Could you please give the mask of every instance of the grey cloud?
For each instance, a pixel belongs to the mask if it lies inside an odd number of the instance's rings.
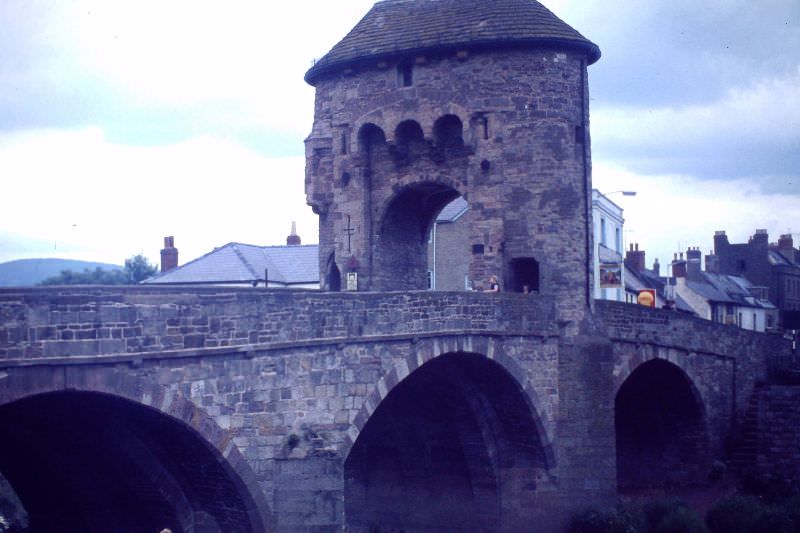
[[[728,89],[755,79],[787,75],[798,68],[796,50],[800,49],[800,17],[796,0],[767,0],[756,2],[745,0],[712,1],[699,3],[687,0],[664,2],[660,0],[621,0],[608,2],[587,2],[581,5],[581,10],[571,14],[569,22],[601,47],[603,58],[590,68],[590,80],[593,99],[607,103],[636,106],[643,105],[697,104],[713,100]]]

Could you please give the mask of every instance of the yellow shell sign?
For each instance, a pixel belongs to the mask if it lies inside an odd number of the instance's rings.
[[[656,307],[656,295],[654,289],[643,289],[639,291],[637,299],[638,304],[649,307]]]

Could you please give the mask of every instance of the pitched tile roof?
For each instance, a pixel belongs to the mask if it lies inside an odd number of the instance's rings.
[[[239,284],[263,281],[266,271],[270,282],[285,285],[314,284],[319,282],[318,245],[258,246],[234,242],[229,243],[179,267],[142,282],[148,284]]]
[[[657,275],[653,272],[648,270],[641,271],[641,270],[632,269],[625,265],[625,282],[626,290],[636,292],[642,289],[655,289],[658,297],[665,300],[665,287],[668,283],[668,279]],[[677,310],[691,314],[695,314],[692,308],[679,294],[675,294],[675,305]]]
[[[405,56],[416,53],[427,53],[447,50],[510,47],[553,47],[576,49],[586,54],[589,62],[593,63],[601,57],[599,48],[535,0],[385,0],[377,3],[351,31],[307,72],[305,78],[312,85],[323,76],[362,61]]]

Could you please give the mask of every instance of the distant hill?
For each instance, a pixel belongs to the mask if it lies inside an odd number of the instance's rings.
[[[0,286],[25,286],[36,285],[45,279],[59,274],[64,270],[71,270],[75,272],[81,272],[86,269],[93,270],[99,267],[106,270],[122,270],[123,266],[103,263],[64,259],[45,258],[41,259],[23,259],[0,263]]]

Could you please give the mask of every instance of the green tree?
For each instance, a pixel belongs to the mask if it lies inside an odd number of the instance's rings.
[[[81,272],[63,269],[59,275],[50,277],[42,281],[40,285],[111,285],[136,284],[156,274],[158,270],[156,266],[149,263],[143,255],[139,254],[126,259],[124,269],[120,270],[110,269],[105,269],[98,267],[93,270],[85,269]]]
[[[142,254],[138,254],[126,260],[124,269],[130,284],[136,284],[148,278],[153,276],[158,272],[158,268],[150,263]]]

